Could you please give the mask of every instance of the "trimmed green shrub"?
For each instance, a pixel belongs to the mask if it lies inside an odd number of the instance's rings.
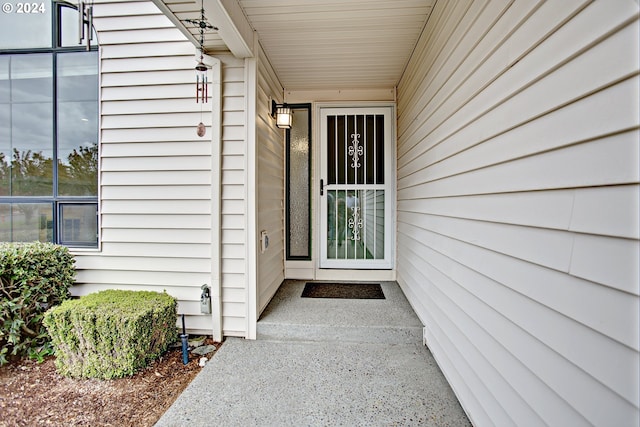
[[[69,289],[74,283],[75,271],[74,266],[75,260],[66,247],[49,243],[33,242],[31,243],[0,243],[0,365],[5,364],[10,358],[27,356],[40,361],[47,355],[52,354],[52,349],[47,331],[42,325],[42,318],[47,309],[62,302],[70,297]]]
[[[55,363],[59,373],[66,376],[77,377],[110,379],[131,375],[161,355],[176,338],[177,300],[165,293],[142,291],[107,290],[85,296],[79,299],[66,301],[59,306],[51,309],[45,314],[44,323],[48,330],[54,346],[56,358]]]

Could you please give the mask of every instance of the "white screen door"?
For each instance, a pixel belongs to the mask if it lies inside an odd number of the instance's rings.
[[[358,269],[392,269],[392,249],[394,241],[392,217],[393,176],[391,117],[392,109],[388,107],[373,107],[369,108],[321,108],[321,209],[320,228],[321,268]]]

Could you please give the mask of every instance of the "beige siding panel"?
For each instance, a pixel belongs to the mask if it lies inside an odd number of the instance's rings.
[[[244,289],[240,288],[226,287],[222,295],[223,300],[227,302],[239,302],[245,300],[245,294]]]
[[[197,142],[193,140],[193,135],[195,131],[192,124],[191,126],[186,126],[170,128],[146,128],[128,129],[102,129],[102,146],[109,144],[124,144],[125,148],[130,143],[152,143],[175,142],[180,142],[182,146],[186,145],[185,149],[189,148],[190,144],[197,145],[202,145],[203,143],[199,141]],[[132,145],[132,148],[140,150],[139,145]],[[211,143],[207,147],[210,154],[211,148]]]
[[[247,292],[247,263],[245,246],[247,241],[246,216],[244,200],[246,190],[245,175],[246,130],[243,119],[238,119],[245,116],[246,103],[244,89],[244,62],[229,55],[218,56],[222,63],[222,110],[221,189],[221,265],[222,295],[228,295],[229,288],[236,291],[235,296],[242,296],[231,303],[223,301],[222,309],[223,335],[245,337],[247,332],[246,316]]]
[[[265,231],[269,239],[269,247],[264,251],[258,250],[257,271],[257,316],[261,313],[273,296],[284,279],[284,163],[284,132],[276,127],[274,122],[270,115],[270,99],[282,102],[283,89],[263,50],[259,48],[257,69],[258,76],[256,102],[256,108],[257,116],[256,120],[257,180],[257,219],[258,239],[261,231]]]
[[[614,9],[604,2],[492,2],[437,2],[398,87],[398,281],[425,326],[425,340],[475,425],[601,425],[636,426],[640,421],[640,357],[639,184],[638,33],[638,2],[622,2]]]
[[[129,228],[136,229],[159,228],[165,228],[169,229],[179,224],[182,229],[204,229],[210,225],[210,217],[208,214],[198,215],[195,214],[183,215],[159,214],[156,213],[143,216],[132,214],[113,214],[108,216],[104,216],[102,222],[102,228],[117,228],[124,229]]]
[[[151,243],[184,243],[205,244],[210,243],[210,236],[206,229],[186,229],[182,228],[176,229],[150,229],[136,230],[135,234],[129,229],[103,229],[103,242],[116,242],[123,243],[130,242],[134,243],[141,240]]]
[[[607,75],[612,75],[610,82],[627,73],[633,65],[633,55],[624,55],[625,49],[611,49],[607,55],[607,59],[614,57],[621,67],[610,67],[603,70],[601,66],[579,69],[581,76],[584,72],[588,78],[576,81],[571,71],[578,64],[587,62],[603,52],[602,46],[610,46],[611,40],[607,37],[601,44],[604,28],[595,33],[590,29],[588,38],[564,27],[534,49],[529,55],[522,58],[514,57],[511,62],[504,63],[505,55],[515,56],[511,40],[495,52],[490,59],[465,82],[454,95],[447,99],[448,103],[433,106],[433,116],[414,122],[410,129],[417,131],[416,140],[424,137],[426,132],[432,133],[431,141],[440,143],[450,135],[459,139],[458,143],[445,144],[444,150],[459,149],[460,144],[464,144],[464,136],[459,133],[475,132],[471,142],[482,141],[489,128],[483,128],[483,122],[476,120],[484,114],[492,114],[498,117],[504,129],[553,110],[607,83]],[[611,10],[598,10],[593,14],[580,14],[576,18],[578,30],[584,26],[601,21],[603,14],[615,21],[613,25],[622,24],[626,19],[611,16]],[[533,104],[526,105],[528,114],[518,113],[524,108],[514,109],[514,104],[523,99]],[[529,39],[533,36],[525,30],[530,27],[523,24],[516,34],[523,39]],[[564,58],[557,55],[559,49],[571,57],[556,62],[552,58]],[[477,90],[474,86],[484,87],[482,92],[474,93],[472,98],[466,90]],[[418,154],[415,149],[406,153],[412,158]],[[546,34],[544,25],[540,25],[536,31]],[[557,11],[545,11],[545,15],[554,14],[561,16]],[[597,5],[598,9],[610,9],[603,5]],[[422,151],[428,145],[422,144],[418,151]],[[575,84],[562,84],[563,79]],[[555,8],[547,3],[544,8]],[[576,48],[576,39],[582,36]],[[529,94],[525,99],[519,94]],[[540,90],[541,85],[545,85],[545,90]],[[563,2],[563,7],[571,4]],[[487,133],[486,137],[495,136]],[[607,64],[606,60],[599,64]]]
[[[197,137],[195,127],[201,116],[201,105],[196,105],[192,97],[193,77],[194,47],[150,1],[102,1],[94,6],[94,22],[101,45],[101,194],[100,207],[101,243],[100,252],[77,252],[77,283],[72,292],[81,295],[107,288],[166,291],[178,299],[180,312],[187,314],[187,326],[190,330],[212,333],[212,317],[199,314],[200,286],[204,283],[211,284],[212,267],[211,256],[211,143]],[[209,102],[203,110],[209,125],[211,106]]]
[[[245,130],[244,126],[227,126],[223,128],[223,134],[222,136],[224,140],[231,142],[242,143],[246,139]]]
[[[184,258],[197,258],[210,259],[210,245],[180,244],[159,244],[144,242],[125,243],[115,242],[104,242],[102,246],[102,256],[111,255],[134,257],[140,257],[155,263],[155,258],[160,258],[175,257],[179,259]],[[99,272],[96,271],[91,273],[100,276]]]
[[[106,103],[102,110],[102,115],[112,115],[141,114],[143,113],[147,114],[162,113],[169,110],[177,113],[192,112],[199,112],[200,108],[194,101],[193,97],[182,99],[166,99],[161,103],[156,100],[126,101],[113,101]]]
[[[545,115],[535,122],[527,123],[500,135],[494,136],[481,144],[469,147],[460,147],[460,151],[453,153],[442,144],[422,154],[401,166],[409,175],[407,185],[427,179],[433,180],[485,167],[502,162],[569,146],[587,140],[596,133],[602,135],[637,126],[638,120],[637,115],[623,106],[609,106],[609,100],[625,92],[634,90],[634,80],[630,79],[621,84],[593,95],[556,111],[551,115]],[[455,146],[466,138],[466,146],[473,132],[466,129],[447,141]],[[427,163],[432,156],[444,159],[432,168],[424,169],[420,162]],[[584,115],[595,109],[603,111],[597,118],[585,124]],[[522,142],[519,145],[509,144],[514,138]],[[577,131],[572,133],[568,130],[573,126],[578,127]]]
[[[122,172],[127,171],[136,172],[160,170],[171,171],[196,170],[210,170],[210,165],[205,156],[190,156],[184,155],[175,157],[159,156],[147,156],[142,163],[139,158],[103,158],[102,167],[104,171]]]
[[[233,317],[231,316],[225,316],[225,335],[232,337],[244,337],[246,333],[246,316]],[[227,307],[223,304],[223,310]]]
[[[111,18],[104,17],[100,21],[100,29],[102,32],[109,31],[120,31],[123,27],[130,28],[135,28],[139,26],[141,22],[141,17],[138,15],[134,15],[130,16],[119,16]],[[169,28],[173,27],[172,23],[162,13],[157,15],[144,15],[144,25],[145,29]],[[101,6],[98,6],[99,11],[104,14],[107,10]]]
[[[530,157],[526,157],[509,162],[498,164],[492,167],[480,169],[442,179],[426,182],[399,190],[403,198],[415,198],[414,194],[420,194],[426,190],[432,198],[447,195],[463,195],[529,191],[543,189],[550,189],[597,186],[616,184],[632,184],[638,182],[638,170],[633,168],[637,163],[634,159],[638,158],[639,144],[635,131],[627,132]],[[509,176],[510,180],[503,180],[504,176]]]
[[[232,289],[243,295],[243,298],[246,299],[246,295],[245,274],[243,273],[238,274],[232,273],[222,273],[222,280],[225,284],[225,287],[223,291],[227,289]]]
[[[465,197],[425,199],[405,199],[399,203],[398,209],[404,212],[490,221],[511,224],[563,230],[635,239],[639,237],[638,211],[640,187],[636,185],[586,188],[573,190],[557,190],[540,192],[476,195]]]
[[[141,260],[127,257],[116,256],[88,257],[84,255],[76,255],[76,267],[85,271],[89,267],[102,270],[130,270],[145,271],[145,267],[152,271],[160,271],[181,272],[185,273],[194,272],[204,273],[210,270],[210,262],[206,259],[177,259],[172,257],[154,260],[154,263],[140,263]],[[154,265],[157,260],[158,265]]]
[[[194,66],[196,62],[194,54],[186,56],[172,56],[148,58],[133,58],[103,59],[101,68],[103,73],[123,73],[159,71],[172,71],[178,69],[187,69]],[[192,88],[192,92],[195,92],[195,84]]]
[[[103,143],[101,152],[102,158],[131,156],[144,157],[151,155],[155,157],[162,156],[183,156],[185,152],[193,155],[206,156],[211,155],[211,143],[197,141],[181,142],[176,142],[172,141],[164,142],[143,142],[133,141],[125,143]]]
[[[182,33],[176,28],[163,28],[150,30],[142,29],[130,29],[127,31],[114,31],[102,33],[102,35],[99,39],[100,44],[107,45],[137,43],[146,43],[171,42],[184,37]]]
[[[129,172],[114,171],[102,175],[102,185],[109,185],[187,185],[191,184],[196,185],[200,185],[210,180],[210,174],[206,171],[171,171],[163,172],[159,171],[137,172]]]
[[[101,46],[101,59],[128,58],[150,58],[158,56],[169,56],[194,55],[193,46],[189,41],[174,41],[154,44],[144,43],[139,44],[113,45]]]
[[[138,187],[134,186],[130,187],[126,186],[102,186],[102,195],[105,199],[136,200],[144,199],[149,200],[156,200],[169,197],[175,200],[208,200],[211,198],[210,187],[206,185],[194,186],[156,186]]]
[[[622,237],[638,240],[640,236],[640,228],[638,207],[640,203],[640,188],[637,184],[610,188],[603,187],[583,189],[575,193],[570,229],[576,232]]]
[[[175,99],[189,99],[193,102],[194,90],[194,86],[191,82],[190,84],[181,84],[163,85],[159,91],[159,87],[149,86],[110,87],[106,87],[102,89],[102,101],[118,101],[141,100],[155,100],[160,99],[164,100]]]
[[[105,200],[103,202],[101,212],[104,214],[139,214],[143,215],[156,214],[185,214],[189,215],[196,214],[210,214],[210,210],[209,201],[203,200],[140,200],[136,201],[126,200]]]
[[[101,290],[112,289],[120,289],[137,290],[161,292],[165,291],[171,295],[179,299],[179,305],[188,307],[194,302],[199,302],[199,293],[194,294],[192,286],[186,286],[177,284],[167,283],[159,290],[157,284],[145,284],[119,283],[103,282],[105,283],[88,285],[80,283],[73,287],[74,295],[80,296]],[[199,306],[193,310],[189,310],[191,315],[199,313]]]
[[[161,14],[160,10],[150,1],[117,1],[101,0],[94,3],[94,17],[98,18],[95,25],[100,32],[101,30],[99,18],[106,18],[115,17],[117,18],[131,16],[140,16],[138,24],[142,21],[143,23],[146,16],[159,15]],[[134,25],[133,27],[125,26],[119,29],[123,30],[131,28],[139,28],[142,26],[138,25]]]
[[[487,287],[481,298],[492,307],[500,307],[500,313],[529,333],[573,361],[577,365],[632,402],[639,396],[634,388],[633,378],[629,376],[628,366],[639,363],[637,352],[637,339],[631,336],[625,337],[625,341],[636,346],[635,350],[629,347],[620,345],[604,334],[596,333],[591,329],[582,327],[581,323],[570,320],[556,310],[550,311],[533,300],[536,295],[562,309],[561,301],[556,301],[550,296],[545,296],[532,285],[514,277],[509,281],[499,283],[490,277],[498,275],[507,278],[505,273],[495,273],[484,265],[508,265],[501,256],[465,243],[457,242],[451,244],[449,240],[417,228],[403,227],[406,238],[415,240],[414,246],[421,241],[428,241],[432,249],[422,255],[433,266],[459,284],[473,283],[473,289],[479,290],[484,282]],[[633,300],[624,301],[622,293],[598,289],[594,294],[601,298],[599,302],[589,295],[590,301],[584,301],[594,307],[599,306],[597,315],[582,313],[581,316],[598,329],[603,329],[595,323],[611,315],[610,324],[620,329],[615,335],[628,329],[626,322],[637,320],[637,312],[634,317],[632,312],[615,313],[616,309],[623,307],[633,309]],[[474,278],[471,282],[456,280],[459,269],[450,268],[452,262],[465,266],[465,271]],[[601,355],[589,349],[598,348],[612,359],[618,361],[615,367],[601,364]],[[522,262],[522,273],[529,271],[535,273],[535,269]],[[564,292],[568,292],[572,289],[560,281],[555,284],[562,287]],[[573,301],[566,305],[567,310],[579,314],[577,309],[570,307]],[[583,282],[582,287],[574,296],[580,296],[587,284]],[[551,332],[545,329],[551,324],[555,325]],[[546,288],[556,295],[560,292]],[[515,289],[519,290],[517,294],[510,292]],[[607,303],[617,303],[608,307]],[[566,282],[579,282],[574,279]]]
[[[184,127],[186,123],[196,120],[200,121],[199,113],[194,112],[192,113],[174,113],[148,114],[110,115],[102,116],[102,121],[103,129],[118,128],[147,128],[145,127],[161,128]],[[211,117],[208,115],[202,118],[202,122],[207,126],[211,126]]]
[[[119,271],[101,271],[101,281],[104,283],[110,283],[124,285],[133,284],[147,286],[194,286],[194,283],[203,283],[209,281],[210,272],[208,271],[201,273],[192,273],[186,274],[182,272],[168,272],[132,271],[124,271],[124,275]],[[82,271],[78,273],[77,281],[81,282],[85,282],[85,276],[92,276]]]
[[[229,200],[222,209],[222,213],[231,215],[232,214],[242,214],[244,208],[243,206],[243,202],[238,200]]]
[[[245,244],[244,234],[244,230],[224,229],[222,231],[222,244]]]
[[[137,85],[143,86],[148,85],[158,85],[181,84],[192,83],[194,74],[193,70],[179,70],[177,71],[141,71],[133,73],[115,73],[102,75],[102,87],[115,87],[119,86],[126,87]]]

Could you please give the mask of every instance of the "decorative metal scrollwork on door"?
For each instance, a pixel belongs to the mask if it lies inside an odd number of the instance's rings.
[[[348,221],[348,227],[352,230],[352,234],[351,241],[360,241],[360,231],[363,227],[363,223],[360,212],[360,207],[352,207],[351,210],[352,214]]]
[[[360,134],[358,133],[351,134],[352,140],[351,144],[348,149],[348,155],[352,157],[352,161],[351,166],[352,168],[356,169],[360,167],[360,156],[362,156],[364,152],[363,148],[360,144],[359,137],[360,139]]]

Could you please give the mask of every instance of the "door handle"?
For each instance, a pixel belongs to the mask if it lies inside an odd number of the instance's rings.
[[[324,186],[323,179],[321,179],[320,182],[320,195],[322,196],[324,192]]]

